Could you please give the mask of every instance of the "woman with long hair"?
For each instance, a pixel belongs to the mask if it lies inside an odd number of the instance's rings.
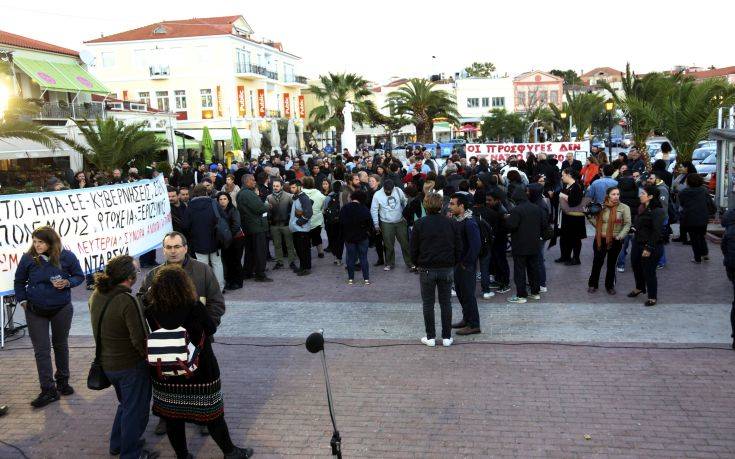
[[[227,458],[249,458],[253,453],[253,449],[236,447],[232,442],[225,419],[219,367],[213,351],[210,338],[216,331],[216,326],[202,303],[198,301],[194,285],[182,267],[171,264],[159,268],[154,275],[151,286],[146,295],[150,305],[145,314],[152,332],[160,329],[173,330],[181,327],[186,330],[190,342],[198,348],[197,368],[190,373],[177,376],[164,376],[151,366],[153,394],[153,413],[166,420],[166,432],[178,459],[189,458],[185,429],[186,422],[207,426],[209,433]]]
[[[324,220],[325,228],[328,240],[328,251],[332,253],[335,257],[334,264],[341,266],[344,247],[341,228],[339,221],[340,210],[345,204],[342,199],[342,182],[336,180],[328,189],[327,197],[324,204]]]
[[[35,229],[32,234],[32,245],[21,258],[14,278],[14,289],[16,301],[24,308],[30,337],[34,350],[41,392],[31,403],[32,407],[40,408],[59,399],[59,395],[70,395],[75,392],[69,384],[69,362],[68,337],[73,315],[73,307],[71,301],[71,289],[81,284],[85,277],[77,257],[70,251],[63,248],[59,235],[52,227],[44,226]],[[56,371],[54,375],[52,364],[50,350],[53,343]],[[49,340],[49,328],[52,334]]]
[[[627,296],[632,298],[644,293],[648,293],[648,298],[644,306],[654,306],[657,302],[657,280],[656,273],[658,261],[661,255],[663,246],[663,238],[662,231],[666,213],[661,204],[659,189],[654,185],[647,185],[640,192],[641,207],[635,220],[633,244],[631,258],[636,287]]]
[[[594,179],[598,176],[600,171],[599,160],[594,156],[588,156],[586,165],[580,170],[580,175],[585,188],[589,186]]]
[[[623,240],[627,235],[631,227],[631,212],[629,207],[620,201],[620,190],[616,187],[611,187],[606,190],[606,197],[601,211],[595,216],[588,217],[589,221],[595,226],[596,230],[593,251],[594,256],[592,268],[588,283],[588,292],[593,293],[597,291],[599,284],[599,279],[603,263],[607,256],[607,267],[605,281],[605,287],[608,294],[615,295],[615,280],[617,259],[622,247]]]
[[[222,187],[221,191],[230,194],[231,202],[235,203],[237,199],[237,195],[240,191],[240,187],[236,184],[236,180],[234,174],[228,174],[226,177],[224,186]]]
[[[584,212],[575,210],[562,211],[560,231],[560,247],[561,257],[555,260],[556,263],[563,263],[568,266],[581,264],[580,257],[582,243],[582,239],[586,238],[586,228]],[[562,181],[563,187],[560,193],[560,199],[565,201],[569,209],[578,207],[582,202],[583,196],[582,188],[579,182],[579,173],[575,170],[567,168],[562,171]]]
[[[244,247],[244,234],[242,231],[240,214],[237,208],[234,204],[229,193],[225,191],[221,191],[216,196],[217,201],[221,214],[227,222],[233,237],[231,245],[221,251],[223,264],[225,284],[222,290],[236,290],[242,288],[243,283],[242,278],[242,258]]]

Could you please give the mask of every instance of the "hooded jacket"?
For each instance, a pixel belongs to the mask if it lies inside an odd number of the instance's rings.
[[[511,197],[517,205],[511,210],[505,223],[507,228],[511,235],[512,254],[516,256],[538,255],[542,232],[547,224],[544,218],[544,213],[540,207],[528,201],[525,189],[518,187]]]
[[[60,256],[60,267],[55,266],[42,256],[37,264],[33,257],[27,253],[22,255],[15,274],[14,287],[15,298],[18,303],[26,301],[41,309],[51,310],[69,304],[71,300],[71,288],[78,286],[84,281],[84,274],[77,258],[70,250],[62,249]],[[61,290],[54,287],[49,279],[57,275],[69,281],[70,287]]]
[[[293,200],[293,195],[285,191],[281,191],[278,195],[275,193],[268,195],[266,200],[269,207],[269,223],[274,226],[284,226],[288,225],[290,218],[290,212]]]
[[[189,236],[189,243],[194,253],[209,254],[217,251],[219,247],[216,232],[216,227],[218,218],[213,209],[213,202],[219,209],[219,205],[214,200],[207,196],[198,196],[190,200],[188,211],[187,228]]]
[[[316,189],[304,189],[303,192],[312,202],[312,216],[310,220],[311,229],[325,225],[324,224],[323,214],[324,204],[326,199],[325,195]]]
[[[310,222],[313,215],[312,202],[306,194],[303,192],[293,195],[289,224],[289,229],[293,232],[309,232],[312,228]]]
[[[379,222],[390,223],[396,223],[401,221],[403,217],[403,210],[407,204],[407,200],[402,190],[396,186],[392,191],[391,196],[387,195],[383,187],[373,195],[371,207],[371,214],[374,226],[379,229]]]

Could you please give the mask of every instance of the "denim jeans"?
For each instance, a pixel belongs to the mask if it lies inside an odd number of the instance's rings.
[[[355,272],[355,264],[358,257],[360,261],[360,266],[362,271],[363,279],[369,280],[369,263],[367,257],[369,244],[369,240],[366,239],[357,243],[351,243],[349,242],[345,244],[347,251],[347,264],[348,278],[354,280]]]
[[[134,368],[116,371],[104,371],[115,390],[116,395],[119,402],[110,435],[110,450],[120,450],[120,459],[136,459],[140,456],[142,448],[138,441],[144,433],[148,423],[151,394],[150,375],[145,361],[141,361]]]
[[[625,236],[622,242],[622,248],[617,258],[617,267],[624,269],[625,267],[625,261],[628,253],[628,249],[632,239],[632,233]]]
[[[434,307],[436,295],[438,291],[438,299],[441,311],[442,333],[442,338],[447,339],[451,338],[451,325],[452,313],[451,300],[452,268],[443,268],[441,269],[420,269],[420,285],[423,308],[423,312],[426,334],[428,339],[435,339],[436,336]]]
[[[481,276],[481,289],[484,294],[490,292],[490,276],[491,258],[491,254],[489,250],[487,255],[479,259],[479,263]]]
[[[539,285],[546,287],[546,280],[545,257],[544,259],[545,240],[541,245],[539,252],[538,258],[539,270]]]
[[[465,269],[459,265],[454,268],[454,278],[455,290],[463,312],[463,319],[468,327],[475,328],[480,328],[480,321],[476,296],[475,297],[476,275],[476,270],[474,265]]]
[[[507,236],[506,236],[496,238],[496,239],[491,247],[491,263],[495,276],[495,281],[499,284],[505,286],[510,284],[510,268],[507,259],[506,251],[507,241]]]

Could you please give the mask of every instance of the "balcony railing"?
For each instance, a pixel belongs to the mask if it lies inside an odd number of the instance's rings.
[[[268,78],[276,80],[278,79],[278,73],[268,70],[264,67],[252,64],[237,62],[236,65],[236,73],[241,74],[255,74],[267,77]]]
[[[292,83],[307,84],[307,80],[306,77],[290,74],[286,74],[288,75],[284,75],[284,81],[287,83]]]
[[[105,111],[102,103],[98,102],[87,102],[71,104],[55,102],[45,102],[42,106],[37,118],[44,119],[65,119],[69,118],[76,119],[92,119],[98,117],[104,117]]]
[[[151,78],[166,78],[170,76],[170,69],[168,65],[157,65],[153,66],[149,66],[149,73]]]

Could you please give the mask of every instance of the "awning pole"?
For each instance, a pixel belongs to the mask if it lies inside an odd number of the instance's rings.
[[[80,93],[80,91],[78,91],[75,96],[72,100],[71,102],[72,108],[72,118],[74,119],[76,118],[75,111],[75,102],[77,98]]]

